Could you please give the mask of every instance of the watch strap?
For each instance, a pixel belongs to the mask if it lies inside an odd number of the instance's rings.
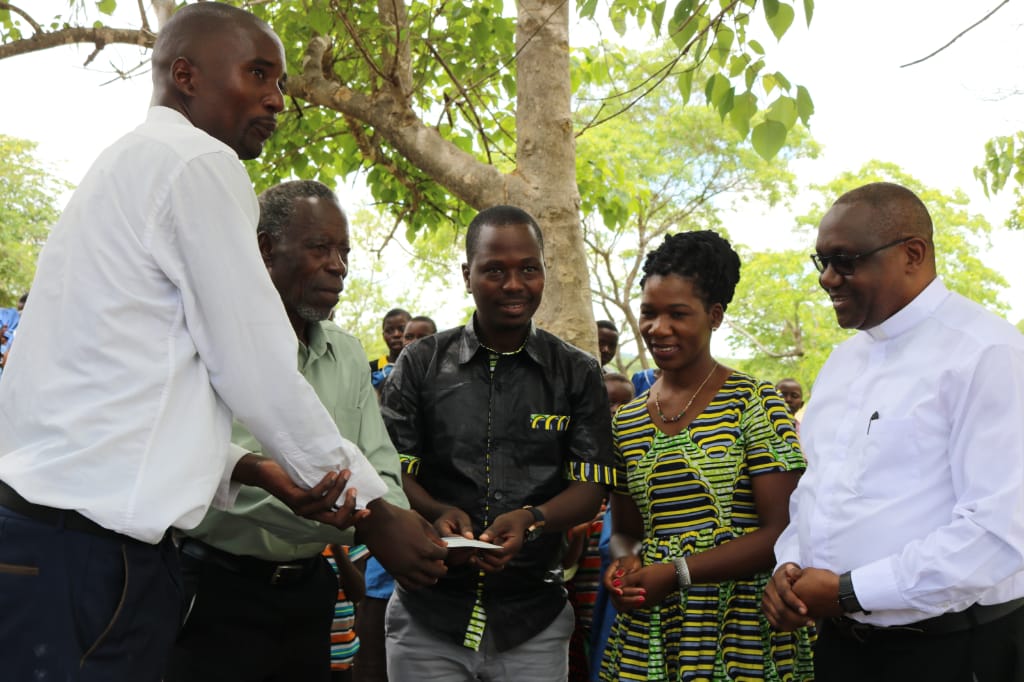
[[[839,582],[838,599],[840,607],[844,613],[855,613],[859,612],[869,614],[870,612],[864,610],[859,601],[854,590],[852,579],[852,573],[848,571],[843,573],[839,577]]]

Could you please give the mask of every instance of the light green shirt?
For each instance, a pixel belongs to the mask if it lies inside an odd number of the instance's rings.
[[[360,448],[388,486],[388,491],[383,500],[407,509],[408,502],[402,489],[399,459],[388,435],[380,414],[375,391],[371,387],[367,357],[359,341],[330,322],[320,322],[309,326],[309,345],[298,344],[298,367],[334,419],[341,434]],[[243,485],[231,510],[210,509],[201,524],[185,534],[227,552],[280,562],[311,557],[321,552],[328,543],[353,544],[353,530],[343,530],[296,516],[284,503],[259,488]],[[233,426],[232,442],[250,452],[261,453],[262,447],[237,420]]]

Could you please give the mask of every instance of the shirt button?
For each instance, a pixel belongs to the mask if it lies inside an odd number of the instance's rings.
[[[495,500],[499,500],[503,499],[503,493],[500,491],[496,491],[493,496]]]

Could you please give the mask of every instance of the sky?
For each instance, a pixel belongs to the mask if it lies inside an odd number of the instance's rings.
[[[800,9],[793,27],[780,43],[765,39],[770,66],[810,89],[817,110],[811,121],[811,133],[824,147],[821,158],[793,166],[802,185],[825,182],[844,170],[854,170],[870,159],[894,162],[926,184],[949,193],[960,187],[971,197],[970,211],[984,215],[997,228],[987,260],[1011,282],[1004,298],[1011,305],[1010,321],[1024,319],[1024,270],[1018,262],[1024,251],[1024,235],[1001,228],[1013,203],[1009,192],[988,200],[971,172],[982,160],[984,143],[990,138],[1024,129],[1024,96],[1008,95],[1016,88],[1024,89],[1024,52],[1020,51],[1024,3],[1007,3],[994,16],[935,57],[919,65],[900,69],[900,65],[929,54],[1000,4],[1001,0],[972,3],[956,0],[859,0],[855,3],[819,0],[810,28],[805,27]],[[0,114],[0,133],[38,141],[38,155],[61,176],[76,184],[101,150],[144,118],[150,95],[149,76],[110,83],[115,68],[128,69],[140,62],[140,50],[128,47],[106,48],[88,69],[81,66],[92,48],[72,46],[0,61],[0,80],[5,86],[5,102]],[[790,207],[739,215],[729,233],[751,248],[806,248],[811,251],[813,237],[791,233],[792,217],[803,212],[810,195],[794,196]],[[138,25],[130,11],[136,4],[122,0],[118,24]],[[584,26],[574,33],[577,44],[594,33]],[[36,0],[32,6],[50,4],[66,8],[66,1]]]

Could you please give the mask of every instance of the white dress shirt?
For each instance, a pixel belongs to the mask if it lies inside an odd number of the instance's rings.
[[[45,245],[20,327],[18,342],[0,384],[0,478],[33,503],[78,511],[104,527],[147,542],[157,542],[170,525],[190,529],[201,520],[215,496],[217,506],[228,507],[237,488],[228,482],[242,450],[229,448],[232,415],[244,423],[293,479],[311,488],[329,471],[350,467],[361,506],[386,493],[386,486],[356,447],[345,440],[296,365],[297,340],[259,254],[255,231],[259,209],[250,181],[235,152],[168,108],[152,107],[145,123],[103,152],[86,175]]]
[[[1024,596],[1024,336],[1003,319],[948,289],[937,279],[904,308],[877,327],[858,334],[834,350],[815,383],[801,429],[801,441],[809,465],[790,501],[791,522],[775,546],[777,560],[841,573],[850,570],[857,599],[871,615],[853,614],[856,619],[878,625],[904,624],[982,604],[999,604]]]

